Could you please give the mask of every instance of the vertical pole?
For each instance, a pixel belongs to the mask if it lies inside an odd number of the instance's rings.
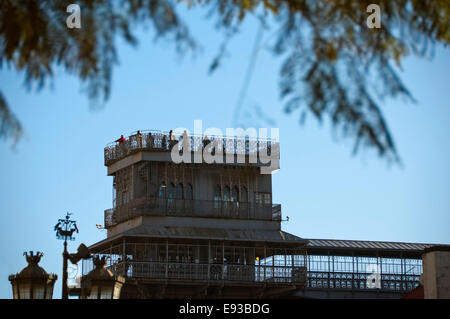
[[[211,253],[210,255],[211,251],[210,240],[208,240],[208,258],[207,275],[208,282],[210,279],[210,273],[211,257]]]
[[[292,281],[296,281],[294,279],[295,272],[295,268],[294,265],[295,263],[293,250],[291,250],[291,275]]]
[[[225,278],[225,271],[224,267],[225,257],[224,242],[223,240],[222,243],[222,280],[226,279]]]
[[[354,281],[355,277],[354,279],[355,270],[355,266],[354,262],[355,260],[354,253],[352,250],[352,283],[351,287],[352,285],[352,290],[355,289],[355,283]]]
[[[405,275],[404,262],[403,255],[402,253],[400,257],[401,263],[401,278],[400,287],[400,291],[404,290],[404,273]]]
[[[383,257],[379,257],[380,259],[380,288],[383,289]]]
[[[360,288],[359,273],[359,265],[358,260],[359,262],[359,257],[357,256],[355,257],[356,263],[356,274],[357,282],[357,286],[356,288],[360,289],[361,287]]]
[[[68,255],[67,246],[67,242],[65,239],[64,243],[63,260],[63,273],[62,292],[62,299],[68,299],[68,285],[67,287],[68,274],[67,270],[68,266]]]
[[[331,280],[333,283],[333,288],[336,288],[336,274],[334,272],[334,255],[331,255],[331,264],[333,267],[333,278],[332,276]],[[328,253],[330,253],[329,251]]]
[[[123,239],[123,243],[122,247],[123,251],[122,252],[122,260],[124,267],[124,277],[128,276],[127,275],[126,266],[127,265],[126,260],[126,244],[125,239]]]
[[[299,267],[303,267],[305,271],[305,285],[309,286],[309,271],[310,273],[309,264],[310,266],[309,261],[310,256],[309,256],[307,251],[306,248],[302,248],[302,249],[298,251],[298,252],[302,254],[302,261],[300,266],[299,264]],[[299,257],[300,259],[300,256]]]
[[[137,267],[137,264],[135,263],[137,260],[137,245],[138,244],[134,243],[134,255],[133,253],[131,261],[129,267],[130,269],[131,267],[131,275],[132,277],[135,276]],[[125,268],[125,273],[128,273],[127,268]]]
[[[264,266],[263,264],[264,268],[264,282],[266,279],[266,262],[267,264],[266,258],[267,254],[266,253],[266,245],[264,245]]]
[[[166,273],[165,278],[168,279],[168,239],[166,239]]]
[[[328,268],[327,266],[328,270],[327,283],[327,287],[329,290],[330,286],[330,278],[331,274],[330,263],[330,253],[328,250]]]
[[[275,264],[275,254],[272,254],[272,266],[271,264],[272,268],[272,278],[276,277],[275,276],[275,266],[274,268]]]
[[[118,267],[121,267],[119,266],[118,265],[118,261],[114,260],[113,259],[112,249],[112,245],[110,245],[109,252],[109,257],[111,261],[111,264],[113,267],[114,268],[114,272],[117,272],[118,271]],[[113,265],[112,265],[113,263],[115,264]]]
[[[312,254],[311,256],[310,254],[306,256],[307,260],[306,259],[307,263],[307,270],[309,271],[313,270],[311,268],[311,262]]]
[[[376,254],[377,258],[377,268],[376,270],[378,274],[378,271],[380,276],[379,278],[380,282],[379,280],[380,289],[382,284],[381,279],[382,279],[381,270],[381,257],[380,259],[379,254],[378,250]]]

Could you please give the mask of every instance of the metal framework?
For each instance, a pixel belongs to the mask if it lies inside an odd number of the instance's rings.
[[[177,143],[182,140],[183,135],[173,133],[171,138],[169,133],[160,131],[143,131],[139,134],[130,135],[125,142],[114,142],[107,145],[104,150],[105,165],[109,165],[133,153],[145,150],[152,151],[169,151]],[[265,154],[270,155],[273,147],[277,147],[279,143],[273,140],[269,139],[238,137],[211,136],[207,138],[203,136],[189,135],[189,145],[192,152],[202,151],[205,146],[211,142],[215,144],[217,148],[222,149],[225,153],[238,155]]]
[[[351,289],[355,290],[376,289],[387,291],[405,292],[413,290],[419,285],[419,278],[422,273],[422,259],[395,257],[388,258],[382,257],[352,256],[345,256],[333,255],[333,250],[326,255],[308,255],[307,267],[308,269],[308,288],[333,289]]]
[[[107,257],[107,267],[116,274],[130,279],[160,281],[236,282],[257,284],[258,283],[293,284],[299,287],[328,290],[365,290],[372,289],[403,294],[417,287],[422,270],[422,260],[418,258],[388,257],[348,256],[335,255],[331,249],[326,255],[313,255],[302,249],[285,248],[251,247],[220,245],[204,245],[162,243],[123,243],[98,252],[97,255]],[[83,261],[83,275],[93,269],[92,259]]]
[[[281,221],[281,205],[277,204],[261,204],[249,202],[238,202],[205,200],[193,200],[151,197],[142,197],[144,198],[132,199],[126,204],[105,211],[104,219],[106,229],[124,221],[129,220],[138,216],[163,216],[219,218],[236,219],[269,220]]]
[[[167,286],[176,286],[168,295],[185,295],[183,289],[191,285],[205,286],[206,296],[210,286],[235,287],[228,293],[234,297],[245,285],[251,296],[255,288],[275,288],[274,295],[281,296],[279,289],[294,296],[298,291],[355,292],[379,291],[397,297],[417,287],[422,270],[421,252],[428,245],[420,244],[317,239],[305,240],[277,230],[268,233],[266,237],[253,234],[248,228],[241,227],[242,236],[226,236],[215,229],[199,229],[194,237],[190,231],[171,230],[153,231],[151,223],[147,218],[143,230],[137,226],[128,232],[122,232],[119,225],[115,233],[113,227],[139,216],[200,217],[204,218],[253,220],[282,222],[281,205],[271,204],[271,195],[267,202],[255,194],[255,202],[222,200],[226,196],[218,196],[219,200],[200,200],[174,195],[156,197],[157,192],[148,193],[145,186],[144,197],[122,199],[119,205],[105,211],[105,227],[111,231],[111,237],[95,245],[92,252],[97,256],[107,258],[107,268],[117,275],[125,277],[128,281],[154,287],[155,295],[162,295]],[[109,166],[125,157],[142,151],[157,152],[167,152],[178,146],[180,151],[203,152],[212,143],[210,151],[250,158],[255,154],[269,155],[278,153],[278,141],[240,137],[191,136],[158,131],[138,131],[126,139],[122,138],[104,148],[105,165]],[[124,178],[120,177],[120,165],[116,165],[117,180],[124,184],[130,183],[126,176],[133,178],[131,170],[125,171]],[[83,260],[83,275],[88,273],[94,268],[92,259]],[[159,157],[149,153],[134,156],[139,160],[144,160],[146,156],[153,159]],[[149,176],[148,171],[143,168],[143,176]],[[139,166],[136,171],[141,174]],[[167,180],[167,165],[165,169]]]
[[[97,255],[108,258],[107,267],[118,275],[134,279],[163,280],[174,280],[210,282],[268,283],[306,285],[306,258],[305,251],[301,249],[285,248],[251,247],[220,245],[205,245],[171,244],[167,243],[126,243],[113,246],[108,249],[98,252]],[[88,259],[83,261],[83,274],[88,273],[92,270],[93,265],[92,260]]]

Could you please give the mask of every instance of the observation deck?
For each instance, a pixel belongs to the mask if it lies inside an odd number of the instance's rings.
[[[234,155],[234,159],[233,164],[240,164],[238,157],[245,159],[247,164],[259,166],[266,165],[270,159],[279,159],[279,142],[273,139],[255,138],[244,136],[226,137],[228,136],[211,136],[187,135],[151,130],[153,131],[139,131],[127,137],[124,142],[113,142],[108,144],[104,149],[104,162],[105,166],[109,166],[126,157],[141,152],[170,152],[177,143],[181,153],[183,152],[182,147],[183,138],[188,137],[188,146],[193,154],[202,154],[207,146],[211,144],[214,149],[211,153],[214,155],[219,152],[223,153],[224,157],[223,163],[229,164],[229,160],[225,160],[225,156]]]

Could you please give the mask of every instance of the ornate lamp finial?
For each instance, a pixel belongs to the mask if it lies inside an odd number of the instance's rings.
[[[67,240],[75,240],[75,238],[73,235],[74,232],[78,233],[79,231],[75,221],[74,220],[70,220],[70,217],[71,213],[67,212],[65,219],[59,219],[57,224],[55,225],[54,229],[56,233],[57,238],[63,240],[67,243]]]
[[[101,257],[97,255],[93,257],[93,262],[96,268],[103,268],[106,264],[106,262],[107,258],[105,256]]]
[[[40,261],[41,257],[44,255],[43,253],[38,251],[35,256],[33,253],[33,251],[30,251],[29,254],[26,252],[25,251],[23,255],[27,258],[26,259],[29,265],[37,265]]]

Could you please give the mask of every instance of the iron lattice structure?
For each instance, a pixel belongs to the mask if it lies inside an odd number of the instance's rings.
[[[109,176],[113,176],[113,208],[106,210],[104,215],[108,238],[91,246],[90,251],[107,259],[106,267],[116,274],[125,277],[124,296],[144,298],[226,298],[280,298],[284,297],[353,298],[399,298],[417,287],[423,270],[421,254],[424,249],[433,245],[360,241],[305,239],[283,231],[281,206],[272,202],[272,176],[260,172],[267,160],[279,160],[279,145],[277,140],[236,137],[192,136],[156,131],[139,131],[126,138],[122,137],[104,148],[104,158]],[[203,152],[207,152],[217,152],[219,162],[188,161]],[[170,156],[175,148],[189,159],[185,162],[175,163]],[[92,259],[83,260],[83,275],[94,269]],[[251,162],[252,155],[259,152],[263,160]],[[224,155],[231,155],[232,162],[222,161]],[[187,149],[192,154],[184,154]]]
[[[281,221],[281,205],[277,204],[242,203],[208,200],[194,200],[167,198],[149,197],[143,197],[131,200],[126,204],[111,209],[105,210],[104,217],[104,222],[105,228],[109,228],[138,216],[167,216],[190,217],[219,218],[253,220]]]
[[[304,250],[287,248],[251,247],[228,245],[207,245],[175,244],[160,242],[162,243],[128,243],[113,246],[105,250],[97,252],[96,255],[108,258],[107,267],[117,274],[130,279],[167,280],[184,280],[204,282],[277,283],[302,285],[306,283],[306,255]],[[93,262],[89,259],[83,261],[83,274],[88,273],[92,270]]]
[[[119,160],[137,152],[144,151],[170,151],[172,146],[183,140],[183,135],[174,133],[171,140],[169,133],[160,131],[141,131],[141,133],[129,136],[127,142],[114,142],[107,145],[104,150],[104,155],[105,165],[110,165]],[[279,143],[275,140],[260,138],[211,136],[209,136],[207,142],[213,143],[225,153],[240,155],[255,155],[263,153],[270,155],[273,149],[279,148]],[[189,135],[189,147],[192,152],[202,151],[205,146],[205,136]]]
[[[325,289],[353,289],[360,290],[371,289],[405,293],[414,289],[419,285],[419,279],[422,272],[422,260],[418,259],[395,257],[391,258],[358,256],[342,256],[329,254],[331,255],[309,255],[307,263],[308,271],[308,288]]]
[[[209,282],[276,283],[304,285],[306,289],[380,291],[402,295],[419,286],[419,278],[422,273],[422,260],[417,256],[402,257],[400,253],[391,253],[391,257],[359,256],[356,250],[352,252],[353,256],[343,256],[332,250],[328,250],[327,254],[314,254],[317,252],[300,249],[206,245],[128,243],[113,246],[97,253],[101,256],[105,256],[108,260],[107,267],[117,274],[131,279],[160,281],[171,280],[183,280]],[[83,274],[92,270],[92,259],[83,261]],[[380,280],[378,284],[372,280]]]

